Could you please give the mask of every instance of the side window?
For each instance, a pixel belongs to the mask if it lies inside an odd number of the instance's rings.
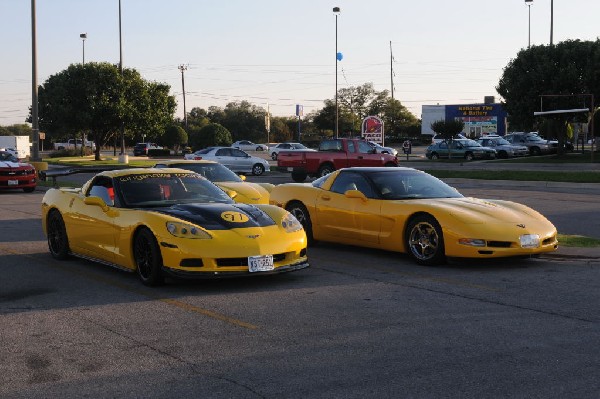
[[[238,157],[246,157],[246,153],[243,152],[243,151],[235,149],[232,149],[231,152],[231,156]]]
[[[349,190],[358,190],[362,192],[365,196],[369,198],[373,198],[374,194],[371,186],[365,178],[359,174],[350,172],[341,172],[336,179],[331,188],[331,191],[336,193],[343,194]]]
[[[355,153],[356,151],[355,145],[354,142],[350,141],[348,141],[348,152],[351,153]]]
[[[101,177],[97,177],[90,187],[89,191],[86,194],[86,196],[96,196],[102,198],[108,206],[115,206],[115,197],[114,188],[112,183],[112,179],[104,176],[99,176]]]
[[[444,141],[440,143],[439,148],[442,149],[447,149],[448,147],[447,142]]]
[[[231,156],[231,150],[228,148],[222,148],[218,150],[217,150],[215,154],[217,156]]]
[[[359,141],[358,144],[358,152],[361,153],[371,153],[373,149],[373,147],[366,142],[364,141]]]

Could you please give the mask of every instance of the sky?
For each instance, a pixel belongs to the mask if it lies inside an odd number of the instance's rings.
[[[596,40],[600,35],[600,0],[555,0],[551,19],[551,0],[534,0],[528,8],[524,0],[339,0],[335,1],[309,0],[298,2],[278,0],[121,0],[121,30],[123,66],[137,69],[145,79],[169,84],[178,104],[176,116],[183,119],[182,65],[187,68],[183,73],[187,112],[194,107],[224,106],[231,102],[246,101],[269,110],[274,116],[294,116],[296,104],[302,105],[305,114],[323,108],[323,100],[335,98],[336,80],[338,89],[372,83],[377,91],[394,89],[394,97],[420,119],[422,105],[481,103],[486,95],[501,100],[495,89],[504,68],[528,44],[530,27],[531,45],[549,45],[551,20],[553,20],[553,43],[571,39]],[[0,126],[25,122],[32,102],[32,3],[36,4],[37,56],[37,79],[39,85],[74,62],[119,62],[119,0],[0,0],[0,38],[2,57],[0,64]],[[337,49],[344,58],[336,61],[336,35]],[[333,13],[334,7],[340,7],[340,14]],[[85,43],[79,36],[87,33]]]

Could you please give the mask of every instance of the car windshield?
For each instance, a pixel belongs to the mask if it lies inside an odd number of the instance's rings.
[[[235,173],[222,164],[214,163],[174,163],[169,165],[169,167],[179,168],[193,171],[213,182],[243,182],[243,180]]]
[[[195,173],[160,173],[134,174],[116,177],[115,182],[117,188],[121,195],[126,207],[152,207],[169,206],[182,203],[233,203],[232,199],[223,191],[205,178]]]
[[[0,152],[0,161],[11,162],[18,162],[18,160],[15,156],[8,152]]]
[[[509,145],[512,144],[503,138],[497,138],[495,139],[498,145]]]
[[[426,173],[416,170],[403,170],[401,171],[384,171],[369,173],[370,178],[381,195],[381,199],[390,200],[410,199],[425,198],[459,198],[463,197],[457,190],[438,179]]]
[[[195,152],[195,154],[207,154],[213,150],[213,147],[208,147],[203,149],[202,149]]]

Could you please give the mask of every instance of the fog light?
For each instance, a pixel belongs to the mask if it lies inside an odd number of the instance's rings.
[[[462,238],[458,240],[459,244],[471,246],[482,247],[486,246],[486,244],[485,240],[479,239],[466,238]]]
[[[540,239],[539,235],[533,234],[525,234],[527,235],[522,235],[518,238],[520,238],[520,243],[522,248],[538,248],[540,244]]]

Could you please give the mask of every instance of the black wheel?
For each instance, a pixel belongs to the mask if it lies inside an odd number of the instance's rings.
[[[324,164],[319,168],[318,173],[319,177],[322,177],[331,173],[336,170],[335,169],[331,164]]]
[[[439,159],[439,155],[436,153],[432,153],[431,155],[431,159],[433,160],[437,160]]]
[[[303,172],[293,171],[291,175],[292,179],[296,182],[301,183],[305,181],[307,177],[307,173],[305,172]]]
[[[407,250],[409,254],[418,264],[425,265],[437,265],[445,262],[445,253],[442,229],[436,219],[428,215],[418,215],[410,220],[407,228],[406,241]]]
[[[30,193],[34,191],[35,189],[35,187],[25,187],[27,188],[23,188],[23,191],[26,193]]]
[[[272,160],[275,160],[273,161],[277,160],[277,153],[275,152],[274,151],[271,155]]]
[[[530,154],[533,156],[537,156],[541,154],[541,151],[539,147],[531,147],[530,150]]]
[[[292,214],[302,225],[306,233],[308,244],[311,245],[315,242],[314,241],[312,230],[312,225],[309,214],[305,206],[301,202],[297,201],[292,201],[286,206],[286,210]]]
[[[464,158],[468,161],[474,160],[473,159],[473,154],[470,152],[466,152]]]
[[[256,149],[256,151],[263,151],[263,148],[261,146],[257,146]]]
[[[53,209],[48,216],[47,221],[47,237],[49,250],[52,256],[56,259],[63,260],[68,258],[69,254],[69,245],[68,238],[63,218],[59,211]]]
[[[261,164],[254,164],[252,168],[252,174],[258,176],[262,175],[264,173],[265,169],[265,167]]]
[[[133,253],[135,262],[137,267],[137,271],[142,283],[148,286],[156,286],[164,283],[164,277],[161,270],[162,264],[162,257],[158,245],[154,236],[151,231],[146,228],[142,228],[135,236],[133,246]]]

